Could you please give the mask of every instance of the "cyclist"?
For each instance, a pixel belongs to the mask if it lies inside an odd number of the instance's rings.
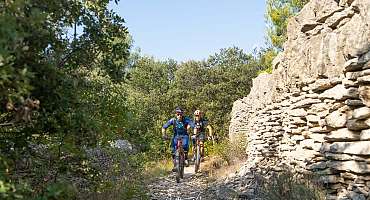
[[[207,121],[203,116],[203,114],[200,110],[196,110],[194,113],[194,134],[192,135],[193,153],[193,159],[191,160],[195,161],[196,153],[195,155],[196,147],[196,137],[199,137],[199,140],[204,144],[205,141],[207,137],[206,136],[206,129],[208,129],[209,134],[208,138],[213,137],[212,128],[208,123],[208,119]],[[201,154],[201,160],[203,160],[204,154],[204,145],[202,145]]]
[[[175,109],[176,117],[172,118],[165,123],[162,128],[162,135],[164,139],[168,139],[168,137],[166,133],[166,129],[170,126],[172,125],[173,127],[173,136],[171,140],[172,157],[173,159],[174,167],[172,171],[176,171],[175,160],[175,155],[177,140],[179,136],[183,136],[183,148],[185,152],[185,166],[189,167],[188,158],[189,140],[189,136],[188,132],[190,128],[194,128],[194,124],[190,118],[184,116],[184,112],[180,106]]]

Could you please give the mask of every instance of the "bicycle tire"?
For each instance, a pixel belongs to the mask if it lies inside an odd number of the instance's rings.
[[[196,149],[196,157],[194,166],[195,168],[195,173],[197,173],[200,167],[200,146],[198,142]]]
[[[180,154],[179,150],[176,150],[176,155],[175,159],[176,165],[176,182],[178,183],[180,182],[181,174],[180,176],[181,171],[180,160]]]
[[[184,174],[184,170],[185,160],[185,156],[183,151],[181,152],[180,163],[180,178],[182,178],[183,180]]]

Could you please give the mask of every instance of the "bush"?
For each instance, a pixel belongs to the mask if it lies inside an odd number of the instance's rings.
[[[261,190],[258,192],[260,197],[267,200],[282,200],[280,199],[289,200],[298,200],[296,199],[305,200],[321,200],[325,199],[325,194],[322,189],[320,185],[315,181],[316,179],[315,177],[298,175],[287,171],[285,171],[275,175],[268,179],[263,179],[262,184]]]
[[[236,161],[238,161],[246,159],[246,155],[245,151],[246,147],[246,140],[244,135],[241,135],[236,138],[234,142],[232,142],[229,140],[225,139],[220,142],[213,145],[210,144],[206,145],[206,152],[211,155],[219,156],[220,157],[227,162],[228,166],[232,164]]]

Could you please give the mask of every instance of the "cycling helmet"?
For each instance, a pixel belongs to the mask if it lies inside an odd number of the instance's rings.
[[[201,115],[201,111],[200,110],[196,110],[194,113],[194,116],[200,116]]]
[[[175,112],[179,114],[183,114],[183,109],[180,107],[176,107]]]

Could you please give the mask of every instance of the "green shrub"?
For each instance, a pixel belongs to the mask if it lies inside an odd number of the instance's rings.
[[[316,182],[314,177],[297,175],[287,171],[278,174],[268,179],[264,179],[262,182],[263,186],[259,192],[259,196],[263,199],[268,200],[282,200],[280,199],[289,200],[298,200],[296,199],[305,200],[321,200],[325,199],[325,194],[322,189],[320,185]]]
[[[55,200],[74,199],[78,198],[76,196],[77,192],[76,188],[71,185],[70,183],[64,182],[56,182],[58,183],[53,183],[47,186],[47,187],[43,195],[40,196],[35,198],[35,200]]]
[[[241,135],[236,138],[234,142],[232,142],[229,140],[225,139],[220,142],[213,145],[209,143],[206,144],[206,150],[207,154],[212,155],[218,156],[220,157],[227,162],[228,166],[238,160],[242,160],[246,158],[246,152],[245,154],[246,144],[246,140],[244,135]]]

